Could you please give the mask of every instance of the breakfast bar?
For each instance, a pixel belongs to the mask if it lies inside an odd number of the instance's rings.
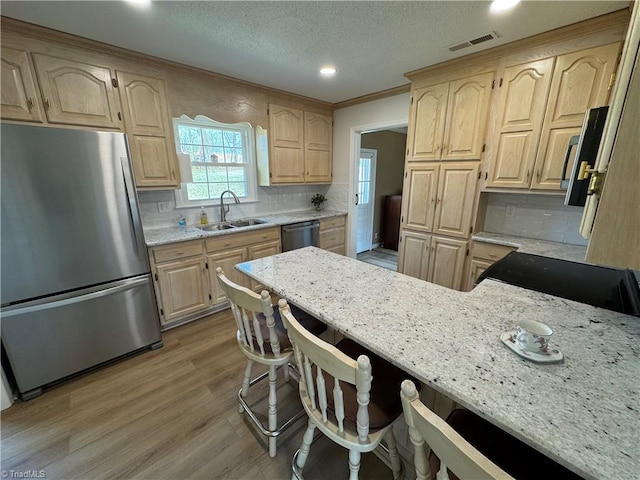
[[[640,319],[568,300],[489,280],[483,282],[470,292],[460,292],[312,247],[238,264],[236,268],[280,296],[320,319],[335,330],[360,343],[446,396],[479,415],[587,479],[635,479],[640,471],[640,447],[637,439],[640,427]],[[500,342],[500,334],[514,330],[516,322],[523,319],[535,320],[550,326],[553,331],[550,345],[564,354],[563,363],[537,364],[518,356]]]

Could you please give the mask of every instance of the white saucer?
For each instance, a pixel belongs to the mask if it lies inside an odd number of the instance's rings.
[[[509,331],[501,334],[500,339],[508,348],[521,357],[536,363],[560,363],[565,360],[561,351],[557,349],[550,350],[547,354],[531,352],[521,348],[514,340],[515,331]]]

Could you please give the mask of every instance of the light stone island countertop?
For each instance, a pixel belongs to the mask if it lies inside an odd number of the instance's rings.
[[[298,211],[264,215],[257,215],[251,218],[262,220],[268,223],[266,223],[244,227],[240,227],[216,231],[205,231],[198,229],[196,225],[188,225],[186,229],[182,230],[177,226],[148,229],[144,229],[144,236],[147,247],[158,246],[178,242],[201,239],[202,238],[243,232],[306,221],[345,215],[348,214],[346,212],[330,210],[304,210]],[[229,219],[228,221],[234,221],[243,219]]]
[[[585,263],[586,250],[587,246],[582,246],[542,240],[488,232],[480,232],[472,236],[472,240],[481,242],[514,247],[518,249],[518,252],[532,254],[578,262]]]
[[[640,469],[640,319],[487,279],[470,292],[456,291],[312,247],[307,248],[239,264],[236,268],[344,334],[365,346],[444,394],[588,479],[637,479]],[[553,329],[552,346],[564,352],[564,363],[540,365],[522,359],[500,342],[500,333],[511,330],[519,319],[533,319],[547,324]]]

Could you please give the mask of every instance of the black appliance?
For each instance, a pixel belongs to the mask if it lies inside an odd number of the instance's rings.
[[[517,252],[512,252],[485,270],[478,279],[478,284],[485,279],[498,280],[509,284],[606,309],[640,317],[640,288],[635,274],[630,269],[618,269]]]
[[[586,112],[580,135],[571,137],[565,157],[563,168],[561,184],[561,188],[567,189],[564,205],[585,206],[590,179],[590,177],[582,180],[578,178],[583,162],[586,168],[594,168],[608,110],[607,106],[590,109]],[[571,169],[569,179],[567,176],[568,164],[574,147],[577,148],[573,165]]]

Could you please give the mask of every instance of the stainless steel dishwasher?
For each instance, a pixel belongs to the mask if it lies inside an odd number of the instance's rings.
[[[318,246],[319,242],[319,223],[316,219],[312,221],[309,221],[286,225],[281,226],[282,251],[284,252],[308,246]]]

